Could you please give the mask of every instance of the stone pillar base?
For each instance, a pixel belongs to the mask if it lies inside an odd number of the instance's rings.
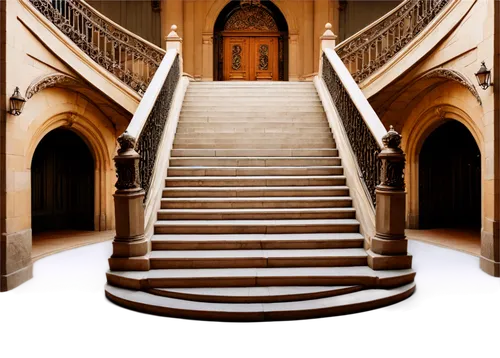
[[[31,263],[29,265],[19,270],[9,274],[5,275],[1,275],[0,280],[0,292],[3,292],[11,290],[17,287],[23,283],[33,278],[33,267]]]
[[[406,255],[407,253],[408,241],[405,239],[391,240],[374,237],[371,241],[371,249],[375,252],[382,255]]]
[[[412,265],[412,255],[393,255],[395,256],[382,255],[375,253],[371,250],[367,250],[368,258],[368,265],[374,270],[389,270],[410,269]]]
[[[147,240],[143,239],[139,241],[127,242],[117,241],[116,238],[113,242],[113,253],[112,258],[117,258],[138,257],[145,256],[149,251],[149,244]]]
[[[140,257],[136,257],[118,258],[112,257],[108,259],[109,265],[111,271],[150,271],[150,261],[148,256],[142,256]]]
[[[482,256],[480,258],[480,268],[486,273],[492,276],[496,277],[500,277],[500,262],[496,262],[488,259]]]

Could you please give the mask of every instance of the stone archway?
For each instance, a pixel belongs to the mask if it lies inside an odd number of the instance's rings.
[[[67,128],[59,127],[49,133],[41,140],[34,153],[31,166],[31,194],[32,230],[34,234],[47,231],[72,230],[94,231],[94,158],[89,148],[79,135]]]
[[[263,1],[256,4],[247,4],[233,1],[228,3],[219,13],[213,28],[213,66],[214,80],[278,80],[283,81],[288,80],[288,24],[280,9],[272,1]]]
[[[202,63],[203,81],[211,81],[217,78],[215,72],[215,66],[218,62],[214,62],[214,51],[215,43],[214,35],[215,25],[223,9],[234,1],[228,0],[215,0],[209,8],[203,24],[202,43],[202,52],[203,58]],[[290,6],[289,1],[282,0],[267,1],[275,6],[283,16],[288,27],[288,40],[285,42],[288,49],[283,52],[289,57],[288,66],[285,70],[284,76],[291,80],[298,80],[298,46],[298,23],[295,15]]]
[[[418,117],[413,118],[409,123],[405,124],[403,135],[404,142],[403,147],[407,156],[406,185],[408,189],[407,200],[407,226],[411,229],[418,229],[420,221],[420,205],[419,196],[420,180],[419,176],[420,170],[420,155],[426,139],[438,128],[442,125],[452,120],[461,123],[470,134],[477,146],[481,157],[481,168],[484,168],[484,158],[482,154],[482,135],[475,122],[466,112],[455,106],[443,104],[429,108]],[[480,197],[483,198],[482,192]],[[481,172],[481,178],[483,177]]]
[[[419,155],[419,171],[418,175],[419,183],[418,189],[419,209],[419,229],[440,229],[444,228],[474,230],[479,234],[481,223],[481,155],[475,139],[464,125],[458,121],[446,119],[424,139]]]

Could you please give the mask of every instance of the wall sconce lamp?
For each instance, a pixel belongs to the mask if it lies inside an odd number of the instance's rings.
[[[19,87],[16,87],[14,93],[10,98],[10,109],[9,113],[15,116],[19,116],[22,112],[25,104],[26,103],[26,99],[21,95],[19,91]]]
[[[481,67],[477,73],[475,73],[476,78],[480,87],[484,90],[486,90],[491,84],[491,70],[487,69],[484,61],[482,61]]]

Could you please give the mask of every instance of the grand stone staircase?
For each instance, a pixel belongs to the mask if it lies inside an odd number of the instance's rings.
[[[187,318],[236,321],[253,321],[309,318],[358,312],[394,303],[409,297],[415,289],[413,270],[375,271],[368,267],[364,241],[343,172],[342,164],[320,100],[312,83],[271,82],[267,83],[208,82],[190,84],[186,95],[174,143],[150,256],[151,270],[146,272],[109,272],[106,293],[111,300],[128,308],[155,314]]]

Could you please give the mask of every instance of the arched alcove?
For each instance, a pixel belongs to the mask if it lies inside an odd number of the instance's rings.
[[[474,138],[465,125],[455,120],[448,120],[432,131],[423,142],[419,157],[419,229],[454,228],[481,229],[481,154],[478,146]]]
[[[61,230],[94,230],[94,184],[95,160],[89,148],[79,135],[69,129],[57,128],[45,135],[38,145],[33,156],[31,166],[31,193],[32,229],[34,233]]]
[[[220,12],[214,25],[213,46],[214,80],[273,80],[288,81],[288,37],[289,29],[285,17],[278,7],[271,1],[262,1],[257,5],[245,5],[238,1],[230,1]]]

